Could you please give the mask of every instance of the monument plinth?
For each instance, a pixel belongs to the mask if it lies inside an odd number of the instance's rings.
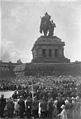
[[[64,52],[64,48],[65,44],[64,41],[63,43],[61,39],[56,36],[52,36],[54,35],[54,29],[56,26],[54,22],[50,20],[50,16],[48,14],[47,12],[44,17],[42,17],[41,21],[40,30],[41,34],[43,30],[44,35],[39,37],[35,43],[32,49],[33,58],[32,61],[34,63],[65,63],[70,62],[70,60],[66,58],[65,59]]]
[[[61,41],[61,39],[55,36],[50,37],[44,36],[42,36],[38,38],[34,45],[32,49],[33,58],[32,62],[37,63],[46,63],[44,62],[49,63],[60,63],[63,62],[61,63],[66,62],[70,62],[69,59],[65,58],[64,55],[64,49],[65,43]]]

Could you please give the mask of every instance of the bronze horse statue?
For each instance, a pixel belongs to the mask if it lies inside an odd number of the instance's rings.
[[[43,31],[44,35],[45,36],[46,36],[49,30],[49,21],[45,21],[47,20],[43,17],[41,19],[40,29],[40,33],[42,33]]]
[[[57,26],[55,24],[52,19],[50,22],[50,18],[48,19],[47,20],[45,16],[41,18],[40,31],[41,34],[43,32],[45,37],[46,36],[47,36],[48,33],[48,36],[53,36],[54,28],[55,27]]]

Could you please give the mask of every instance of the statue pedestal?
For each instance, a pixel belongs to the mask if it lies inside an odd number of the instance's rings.
[[[65,43],[61,41],[61,39],[56,36],[52,36],[50,37],[46,36],[42,36],[38,38],[33,47],[32,50],[33,57],[32,62],[35,63],[66,63],[70,62],[70,60],[66,58],[65,59],[64,53],[64,49]]]

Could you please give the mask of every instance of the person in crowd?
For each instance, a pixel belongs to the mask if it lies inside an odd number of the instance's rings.
[[[70,101],[69,102],[70,98],[68,96],[65,101],[66,108],[65,106],[65,108],[67,113],[67,117],[68,119],[72,119],[72,105]]]
[[[53,108],[53,98],[50,98],[47,103],[47,107],[48,115],[47,113],[48,118],[52,118]]]
[[[41,116],[41,100],[39,100],[38,107],[38,113],[40,119]]]
[[[55,100],[53,104],[53,110],[52,115],[52,119],[58,119],[58,113],[57,106],[58,100]]]
[[[63,99],[62,100],[62,96],[58,96],[58,99],[57,108],[60,114],[62,110],[61,106],[64,105],[65,105],[65,103]]]
[[[18,100],[19,108],[19,114],[20,118],[23,118],[25,110],[25,103],[22,96],[21,95],[19,102]]]
[[[7,109],[8,117],[11,118],[13,117],[14,107],[14,103],[12,98],[9,98],[6,105],[7,107]]]
[[[12,96],[12,98],[17,99],[17,92],[16,90]]]
[[[81,119],[80,110],[81,112],[80,107],[81,109],[81,103],[79,97],[80,96],[76,96],[76,98],[75,96],[76,104],[75,111],[76,109],[75,116],[76,114],[75,118],[77,119]]]
[[[43,97],[41,103],[40,107],[41,105],[41,116],[42,118],[46,118],[47,116],[47,100],[46,102],[45,97]]]
[[[65,105],[63,105],[61,106],[62,110],[60,114],[57,115],[61,118],[59,119],[67,119],[67,113],[65,107]]]
[[[19,99],[15,99],[14,102],[14,112],[17,117],[19,115],[20,105],[18,103]]]
[[[27,118],[31,118],[32,110],[32,100],[30,96],[27,98],[26,105],[26,114]]]
[[[34,97],[33,101],[32,102],[32,115],[34,118],[38,118],[38,102],[37,97]]]
[[[70,98],[72,99],[72,119],[76,119],[76,102],[75,97]]]
[[[2,93],[0,100],[0,117],[4,117],[4,110],[6,103],[6,99],[5,99],[3,94]]]

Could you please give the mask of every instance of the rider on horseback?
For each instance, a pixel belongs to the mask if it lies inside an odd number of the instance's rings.
[[[54,27],[56,27],[54,23],[52,22],[54,21],[50,21],[51,17],[46,11],[45,16],[44,15],[41,19],[40,29],[40,33],[42,33],[42,30],[44,32],[44,36],[46,36],[49,30],[49,32],[48,36],[53,36]]]
[[[51,17],[46,11],[44,18],[45,16],[46,21],[50,21]]]

